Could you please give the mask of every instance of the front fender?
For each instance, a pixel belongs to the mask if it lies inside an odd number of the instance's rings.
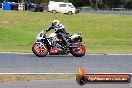
[[[80,34],[75,34],[71,36],[71,40],[74,42],[82,42],[82,35]]]

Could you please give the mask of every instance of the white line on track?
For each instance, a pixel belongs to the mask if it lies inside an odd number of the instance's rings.
[[[32,53],[27,53],[15,52],[0,52],[0,53],[5,54],[34,54]],[[85,54],[88,55],[132,55],[132,54]]]
[[[85,54],[88,55],[132,55],[132,54]]]
[[[27,53],[15,52],[0,52],[2,54],[34,54],[32,53]]]
[[[4,74],[11,75],[13,74],[18,75],[25,75],[23,74],[28,75],[37,75],[35,74],[40,75],[48,75],[46,74],[53,75],[64,75],[62,74],[67,75],[74,75],[78,73],[0,73],[0,75]],[[128,74],[132,75],[132,73],[87,73],[90,74]]]

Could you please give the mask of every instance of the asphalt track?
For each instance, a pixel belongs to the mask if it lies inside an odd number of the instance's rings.
[[[81,86],[77,84],[75,79],[61,79],[57,80],[43,80],[39,81],[41,80],[33,81],[23,81],[9,82],[1,82],[0,84],[0,88],[132,88],[132,82],[128,84],[86,84],[83,86]]]
[[[132,11],[88,11],[86,12],[80,12],[83,13],[87,13],[100,14],[112,14],[125,15],[132,15]]]
[[[83,57],[73,57],[72,55],[64,56],[53,56],[41,57],[37,57],[33,54],[18,54],[4,53],[0,53],[0,73],[76,73],[79,66],[83,67],[86,71],[86,72],[91,73],[132,73],[132,55],[86,55]]]

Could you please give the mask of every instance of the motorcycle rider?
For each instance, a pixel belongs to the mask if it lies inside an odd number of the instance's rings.
[[[51,30],[52,29],[54,29],[56,34],[60,37],[62,38],[65,43],[66,46],[68,47],[70,45],[68,41],[67,42],[66,38],[69,38],[69,33],[67,33],[65,27],[61,24],[59,20],[53,20],[52,23],[51,27],[50,27],[45,31],[47,32]]]

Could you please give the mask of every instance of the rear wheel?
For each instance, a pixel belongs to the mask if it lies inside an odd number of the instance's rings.
[[[58,12],[56,10],[52,10],[52,13],[56,14]]]
[[[72,15],[72,11],[69,11],[68,14],[71,15]]]
[[[48,50],[47,46],[43,45],[45,44],[39,43],[35,43],[32,48],[32,50],[35,55],[39,57],[44,57],[48,54]]]
[[[84,45],[79,42],[74,43],[75,45],[76,46],[78,47],[76,48],[72,48],[70,51],[72,55],[76,57],[80,57],[84,56],[86,51],[85,52],[85,48]]]

